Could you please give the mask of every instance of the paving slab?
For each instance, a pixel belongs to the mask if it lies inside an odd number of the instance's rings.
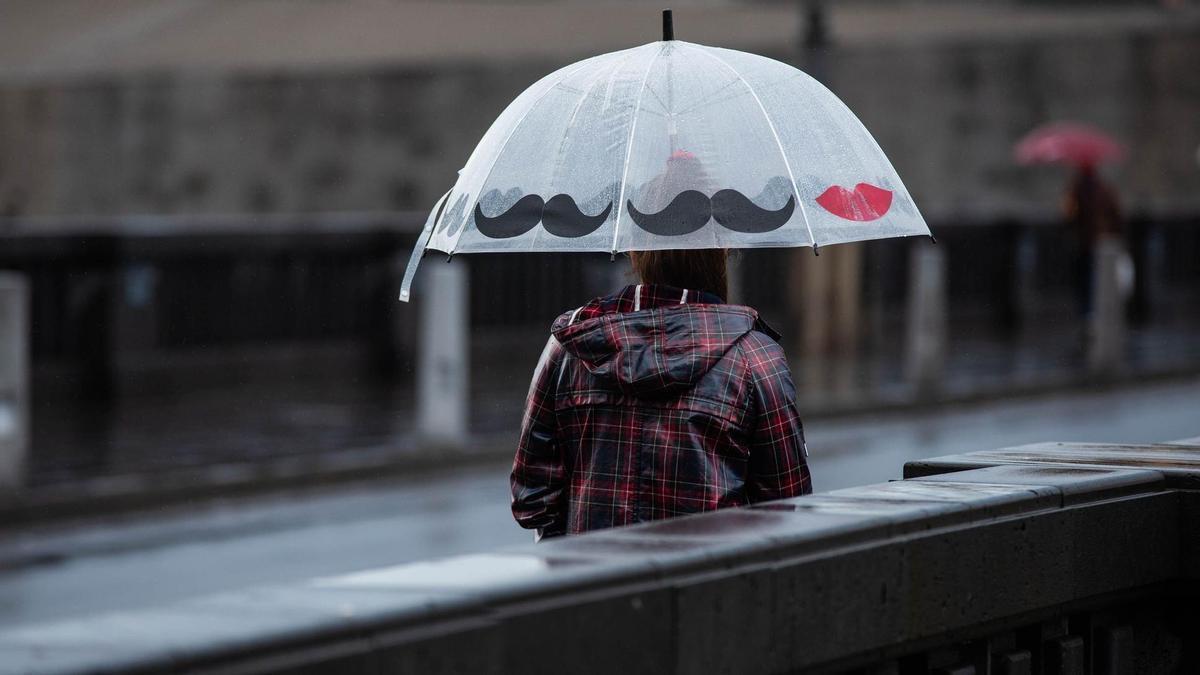
[[[981,483],[999,485],[1050,487],[1062,493],[1062,506],[1160,490],[1165,488],[1165,480],[1162,473],[1149,470],[1089,468],[1074,466],[1053,466],[999,465],[995,466],[911,479],[926,482]]]
[[[745,539],[717,540],[700,537],[656,536],[627,528],[619,528],[614,530],[592,533],[587,536],[571,536],[522,547],[510,547],[504,552],[528,550],[529,546],[549,551],[559,557],[603,558],[608,560],[649,564],[658,572],[692,564],[703,564],[720,555],[732,555],[752,547],[752,542]]]
[[[531,599],[566,591],[580,591],[607,584],[636,581],[655,576],[656,569],[649,560],[638,558],[606,558],[599,556],[558,555],[551,546],[513,549],[505,552],[473,554],[393,566],[313,580],[312,585],[318,588],[344,590],[391,590],[424,593],[456,593],[488,603],[503,603],[517,597]]]
[[[624,527],[579,537],[568,537],[544,544],[545,550],[556,555],[648,559],[656,568],[676,571],[691,564],[708,564],[725,558],[753,556],[766,552],[769,557],[790,557],[843,547],[867,539],[892,536],[963,522],[1059,507],[1062,502],[1061,492],[1051,485],[988,485],[977,481],[939,482],[900,481],[768,502],[751,506]]]
[[[896,512],[893,517],[906,523],[909,528],[925,529],[1057,508],[1061,503],[1061,496],[1057,489],[1048,486],[999,484],[966,481],[958,482],[949,480],[937,482],[917,480],[904,480],[832,491],[824,494],[838,498],[906,502],[924,509],[925,514]]]
[[[1200,489],[1200,445],[1185,445],[1176,443],[1148,444],[1040,443],[1009,448],[945,456],[905,463],[904,477],[912,478],[999,465],[1024,464],[1066,466],[1097,468],[1122,468],[1155,470],[1163,475],[1166,487]]]
[[[711,562],[734,558],[746,560],[775,558],[838,548],[854,543],[886,535],[890,523],[879,515],[735,508],[644,524],[621,529],[608,535],[615,538],[662,542],[681,541],[705,543],[705,547],[696,549],[696,558]],[[664,562],[684,564],[692,561],[681,558]]]
[[[850,514],[880,518],[888,521],[888,536],[897,536],[974,519],[963,504],[947,500],[894,498],[887,495],[875,497],[864,495],[837,495],[826,493],[807,497],[788,499],[753,506],[755,510],[804,512],[835,514]]]

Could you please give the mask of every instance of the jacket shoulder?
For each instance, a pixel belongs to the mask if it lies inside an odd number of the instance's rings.
[[[790,366],[783,348],[775,338],[765,332],[756,329],[749,332],[737,343],[745,362],[746,367],[753,379],[762,380],[785,375],[790,378]]]
[[[742,350],[749,355],[767,357],[783,357],[784,351],[778,340],[778,335],[767,332],[756,326],[753,330],[747,332],[739,341]]]
[[[558,339],[551,333],[546,343],[535,367],[533,380],[535,387],[540,382],[544,382],[555,377],[557,370],[561,367],[565,351]]]

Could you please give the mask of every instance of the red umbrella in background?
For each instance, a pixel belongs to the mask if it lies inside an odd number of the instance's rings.
[[[1122,159],[1125,152],[1124,146],[1110,135],[1099,129],[1085,124],[1073,123],[1052,123],[1037,128],[1024,136],[1015,147],[1014,154],[1017,161],[1024,164],[1045,163],[1059,163],[1077,166],[1089,166]]]

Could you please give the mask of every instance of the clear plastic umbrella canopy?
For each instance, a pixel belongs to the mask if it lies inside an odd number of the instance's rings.
[[[587,59],[545,76],[516,98],[491,126],[459,173],[458,181],[433,209],[411,260],[400,298],[406,300],[417,262],[427,248],[450,254],[480,252],[610,252],[659,249],[819,246],[854,241],[929,234],[929,230],[892,165],[865,127],[833,93],[797,68],[758,55],[675,40],[666,40]]]

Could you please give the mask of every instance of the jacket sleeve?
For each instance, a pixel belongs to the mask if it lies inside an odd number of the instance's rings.
[[[784,498],[810,493],[812,489],[803,429],[796,405],[796,393],[787,360],[781,347],[774,340],[757,333],[752,333],[753,340],[745,341],[749,360],[756,414],[752,429],[747,488],[748,499],[752,503]]]
[[[566,522],[563,496],[566,474],[561,448],[556,437],[555,400],[558,374],[564,352],[556,339],[551,337],[544,350],[536,368],[527,398],[523,421],[510,479],[512,498],[512,511],[517,523],[526,529],[537,529],[537,539],[564,534]]]

